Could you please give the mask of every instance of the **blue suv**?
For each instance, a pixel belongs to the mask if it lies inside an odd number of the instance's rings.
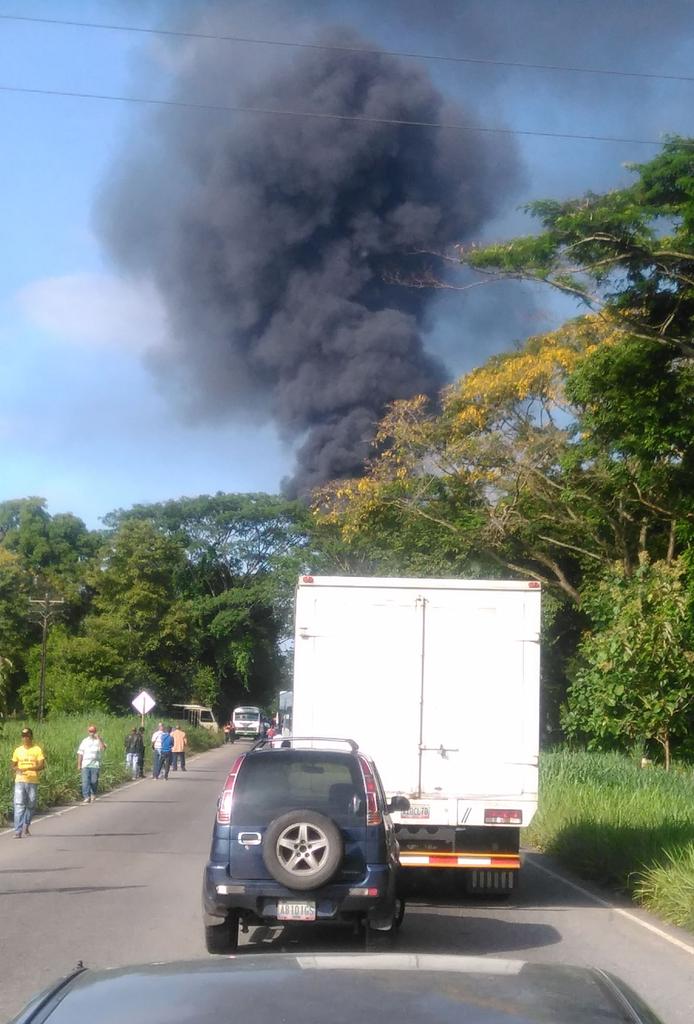
[[[203,899],[206,946],[210,953],[227,954],[237,949],[239,926],[296,922],[344,923],[364,928],[367,939],[370,933],[393,935],[402,921],[405,906],[396,893],[398,846],[389,811],[405,809],[406,798],[398,797],[388,804],[375,764],[350,740],[296,737],[289,739],[264,740],[235,760],[219,799],[210,856],[204,872]]]

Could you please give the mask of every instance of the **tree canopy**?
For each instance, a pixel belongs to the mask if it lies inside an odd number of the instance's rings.
[[[3,659],[0,692],[5,711],[18,705],[31,712],[38,706],[39,634],[29,614],[29,598],[48,592],[65,600],[65,612],[51,630],[47,653],[47,704],[50,711],[125,707],[140,688],[150,689],[160,705],[194,699],[208,701],[226,713],[234,702],[251,699],[269,704],[280,687],[286,686],[283,646],[287,639],[292,593],[307,542],[309,519],[306,508],[270,494],[218,494],[120,510],[106,517],[104,531],[89,531],[73,515],[49,515],[41,498],[0,504],[0,655]]]
[[[694,354],[694,139],[674,137],[666,142],[661,153],[648,163],[629,165],[638,178],[632,185],[602,194],[591,193],[568,201],[538,200],[525,207],[540,222],[541,232],[485,247],[459,247],[459,259],[477,271],[501,278],[518,278],[545,283],[575,298],[593,311],[603,311],[634,337],[666,344],[689,358]]]

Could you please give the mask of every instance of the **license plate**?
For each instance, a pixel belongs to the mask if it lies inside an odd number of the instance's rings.
[[[277,910],[277,919],[283,921],[315,921],[316,917],[316,908],[314,902],[284,901],[278,901]]]
[[[417,805],[412,804],[407,811],[401,811],[400,814],[401,819],[428,819],[430,816],[430,806],[421,804]]]

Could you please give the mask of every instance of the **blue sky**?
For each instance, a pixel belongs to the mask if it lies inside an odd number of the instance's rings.
[[[146,364],[150,345],[165,344],[165,325],[157,297],[133,281],[119,280],[102,252],[92,226],[92,208],[115,157],[144,123],[141,109],[107,102],[0,93],[3,157],[0,166],[0,198],[4,244],[0,280],[0,498],[44,495],[52,512],[71,510],[93,525],[109,510],[139,502],[220,490],[275,490],[291,468],[292,449],[278,439],[271,423],[225,422],[214,425],[186,422]],[[471,99],[483,122],[523,128],[657,138],[667,131],[694,135],[694,84],[431,64],[430,69],[441,88],[458,99]],[[479,30],[443,33],[432,4],[430,24],[393,18],[390,2],[377,17],[377,5],[317,5],[325,21],[337,14],[389,48],[498,56],[512,60],[575,63],[691,74],[694,45],[694,10],[686,33],[686,6],[673,4],[679,23],[654,35],[637,17],[608,20],[602,35],[586,31],[562,40],[561,27],[541,20],[548,8],[544,0],[518,0],[529,18],[524,35],[490,17]],[[171,87],[170,71],[154,39],[123,33],[0,21],[0,85],[166,97]],[[656,150],[635,146],[525,138],[518,140],[526,177],[525,191],[484,234],[499,238],[527,227],[515,207],[520,200],[547,195],[568,196],[589,188],[599,191],[629,180],[623,162],[648,159]],[[507,326],[492,328],[485,312],[486,298],[465,298],[454,293],[442,296],[429,341],[457,373],[471,363],[471,348],[460,343],[460,317],[478,334],[477,356],[552,325],[563,311],[544,294],[514,310],[511,292]],[[172,24],[182,9],[179,3],[79,2],[75,0],[0,0],[0,13],[144,25]],[[307,38],[306,22],[300,16],[311,4],[276,4],[275,37]],[[237,31],[257,31],[260,7],[221,3]],[[666,19],[668,1],[656,5]]]

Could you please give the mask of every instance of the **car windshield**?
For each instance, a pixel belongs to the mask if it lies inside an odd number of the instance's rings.
[[[318,811],[344,824],[363,822],[365,807],[363,783],[358,766],[349,756],[340,753],[297,751],[262,752],[247,759],[239,775],[234,795],[233,820],[240,823],[258,826],[266,825],[279,814],[293,809],[308,808]]]

